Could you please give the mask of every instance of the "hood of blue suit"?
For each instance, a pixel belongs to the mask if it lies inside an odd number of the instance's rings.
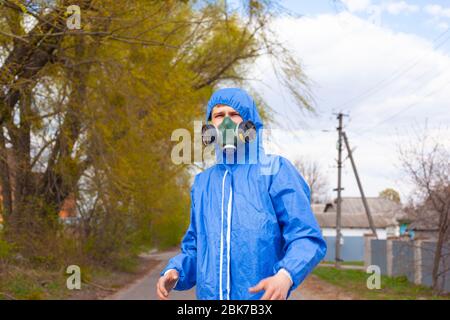
[[[216,161],[219,163],[231,164],[250,163],[257,163],[265,155],[262,143],[263,124],[257,109],[256,104],[252,97],[244,90],[239,88],[223,88],[225,89],[220,89],[213,93],[207,105],[205,121],[210,121],[213,108],[219,104],[230,106],[238,112],[244,121],[250,120],[256,125],[257,136],[255,140],[249,143],[238,145],[238,151],[236,151],[231,159],[227,157],[223,150],[216,144],[215,146],[216,156]]]

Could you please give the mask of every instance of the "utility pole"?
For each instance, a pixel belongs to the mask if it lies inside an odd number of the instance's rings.
[[[338,133],[338,161],[337,159],[338,174],[337,189],[334,190],[337,191],[337,198],[336,221],[336,228],[335,249],[335,267],[340,269],[340,262],[342,261],[340,257],[341,241],[341,194],[342,186],[341,188],[342,166],[342,126],[343,118],[344,114],[340,113],[336,116],[339,122],[337,129]]]
[[[355,176],[358,186],[362,199],[363,203],[369,223],[371,229],[376,238],[378,239],[375,226],[372,217],[363,189],[357,170],[353,157],[351,148],[350,147],[347,136],[345,132],[342,132],[342,134],[347,150]]]

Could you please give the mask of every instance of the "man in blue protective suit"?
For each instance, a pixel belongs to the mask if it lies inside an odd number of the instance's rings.
[[[310,188],[301,175],[285,157],[264,153],[261,134],[263,126],[254,101],[243,89],[227,88],[216,91],[209,100],[206,112],[206,123],[211,122],[217,135],[210,142],[215,143],[217,164],[196,175],[191,191],[191,204],[190,225],[182,240],[180,253],[171,259],[162,272],[157,285],[157,293],[160,299],[167,299],[171,289],[187,290],[196,285],[197,299],[216,299],[225,300],[252,299],[275,300],[287,299],[292,291],[301,283],[326,254],[326,244],[310,207]],[[257,132],[252,139],[238,139],[247,125]]]

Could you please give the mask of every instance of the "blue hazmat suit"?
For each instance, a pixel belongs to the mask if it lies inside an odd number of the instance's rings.
[[[216,144],[216,164],[195,176],[191,191],[191,201],[190,224],[182,240],[180,253],[171,259],[160,275],[171,269],[176,269],[180,275],[174,290],[187,290],[196,285],[196,294],[198,299],[230,300],[260,299],[265,292],[250,293],[249,288],[256,285],[260,280],[274,275],[282,268],[289,272],[293,283],[288,293],[288,297],[323,258],[326,253],[327,247],[310,206],[310,189],[302,176],[290,162],[282,156],[265,154],[262,144],[262,131],[263,125],[254,101],[244,90],[237,88],[227,88],[216,91],[209,100],[206,112],[206,121],[210,120],[213,107],[218,104],[228,105],[238,111],[244,121],[251,120],[256,125],[257,136],[254,141],[241,145],[230,160]],[[238,152],[243,148],[247,152]]]

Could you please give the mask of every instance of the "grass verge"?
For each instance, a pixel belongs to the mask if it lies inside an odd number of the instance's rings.
[[[360,266],[364,266],[364,261],[343,261],[342,260],[341,265],[345,265]],[[323,263],[328,264],[335,264],[335,261],[323,261]]]
[[[331,267],[318,267],[312,272],[324,281],[342,288],[354,294],[362,299],[379,300],[407,300],[430,299],[443,299],[450,300],[450,294],[438,296],[433,295],[431,288],[410,283],[405,276],[395,277],[381,276],[381,289],[367,289],[367,280],[370,275],[365,272],[360,270],[338,269]]]
[[[102,299],[112,294],[136,279],[140,278],[160,262],[146,258],[141,258],[131,259],[131,258],[112,268],[105,266],[81,266],[81,277],[82,281],[80,290],[68,290],[66,282],[70,274],[66,274],[66,270],[50,270],[46,268],[40,268],[33,266],[0,263],[0,300],[53,300],[72,299],[87,300]]]

